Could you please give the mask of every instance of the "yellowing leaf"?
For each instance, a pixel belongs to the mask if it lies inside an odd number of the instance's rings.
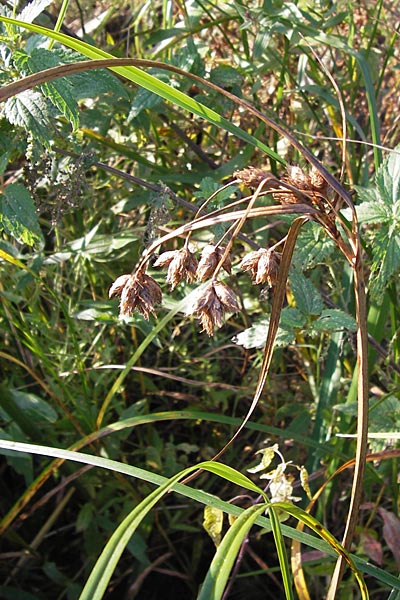
[[[204,510],[204,516],[203,527],[209,535],[217,548],[221,541],[221,535],[223,523],[223,511],[214,507],[210,506],[206,506]]]

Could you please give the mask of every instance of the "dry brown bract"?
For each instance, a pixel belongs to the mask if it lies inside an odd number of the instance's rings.
[[[274,285],[276,281],[278,273],[280,261],[280,257],[278,253],[271,249],[262,249],[249,253],[243,258],[240,264],[240,268],[245,271],[249,271],[252,278],[256,284],[263,284],[267,282],[270,288]]]
[[[130,316],[136,308],[147,320],[150,313],[155,314],[154,306],[162,302],[162,293],[160,287],[153,278],[142,272],[137,273],[118,277],[109,290],[109,297],[120,296],[120,316]]]
[[[250,188],[257,188],[261,182],[272,177],[271,174],[259,168],[250,166],[244,169],[237,171],[233,172],[233,177],[239,180],[243,183]]]
[[[190,283],[194,280],[198,266],[198,262],[194,254],[190,252],[188,248],[185,247],[179,250],[168,251],[161,254],[153,265],[155,267],[168,267],[166,282],[171,284],[171,291],[184,279]]]
[[[208,244],[203,249],[197,269],[196,276],[199,281],[204,281],[208,278],[213,276],[214,272],[224,253],[225,248]],[[229,256],[227,256],[222,266],[227,273],[231,274],[231,261]]]
[[[200,319],[203,329],[209,337],[213,335],[214,329],[223,325],[225,312],[238,312],[240,308],[233,290],[221,282],[217,281],[211,281],[207,286],[199,291],[196,299],[193,305],[188,308],[186,315],[195,315]]]
[[[311,169],[310,173],[307,173],[298,166],[293,166],[289,165],[287,169],[288,173],[288,177],[282,177],[282,181],[287,183],[296,188],[301,192],[305,192],[311,201],[320,206],[321,200],[326,194],[328,190],[328,185],[317,169],[313,168]],[[294,192],[288,191],[276,193],[274,197],[284,204],[292,204],[304,201],[304,197],[302,199]]]

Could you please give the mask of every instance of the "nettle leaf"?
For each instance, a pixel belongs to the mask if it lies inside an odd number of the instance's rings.
[[[313,322],[313,329],[318,332],[325,331],[329,332],[336,331],[340,331],[345,329],[349,331],[355,331],[357,328],[357,324],[354,318],[350,315],[339,309],[324,309],[321,313],[318,319]]]
[[[32,0],[17,16],[18,19],[27,23],[32,23],[36,17],[38,17],[52,2],[52,0]]]
[[[220,65],[210,71],[209,77],[211,82],[216,84],[224,88],[227,87],[240,86],[243,82],[243,77],[237,70],[232,67],[228,65]]]
[[[62,78],[43,84],[41,88],[44,94],[60,112],[71,124],[75,131],[79,126],[79,115],[77,103],[73,94],[73,85],[69,78]],[[44,48],[37,48],[32,51],[31,55],[27,57],[26,65],[32,73],[51,68],[60,65],[60,61],[55,53]]]
[[[294,263],[300,265],[302,269],[310,269],[323,262],[333,253],[335,246],[332,240],[326,236],[324,231],[319,224],[313,223],[310,222],[303,228],[298,238],[298,242],[296,246],[294,257]]]
[[[42,241],[42,236],[35,207],[32,199],[28,191],[20,184],[13,183],[5,187],[4,191],[0,196],[0,227],[19,241],[31,246]]]
[[[279,328],[275,342],[275,347],[284,347],[293,343],[295,339],[295,329],[302,329],[305,323],[305,316],[295,308],[287,307],[282,310]],[[255,348],[261,348],[265,345],[269,323],[269,315],[260,319],[249,328],[232,338],[233,342],[248,349]]]
[[[4,114],[11,124],[22,127],[34,137],[40,141],[47,147],[49,147],[49,136],[51,128],[48,106],[44,97],[39,92],[32,90],[27,90],[8,99],[4,106]]]
[[[301,311],[305,315],[320,315],[324,307],[322,299],[319,293],[310,280],[306,278],[304,274],[299,269],[293,268],[290,272],[290,285],[296,304],[297,309]]]
[[[94,98],[106,94],[125,99],[129,98],[129,94],[120,80],[112,73],[106,69],[98,69],[90,71],[76,74],[68,76],[68,80],[71,82],[73,95],[76,100],[88,98]]]
[[[369,244],[373,255],[370,283],[370,292],[377,298],[382,297],[384,289],[399,270],[400,264],[400,156],[398,152],[393,152],[385,160],[375,176],[375,187],[366,189],[356,188],[362,201],[364,199],[357,211],[361,223],[376,223],[380,227],[372,232]]]

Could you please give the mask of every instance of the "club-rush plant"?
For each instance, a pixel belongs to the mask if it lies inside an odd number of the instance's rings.
[[[248,165],[231,173],[228,182],[215,190],[199,208],[193,218],[150,243],[130,272],[120,274],[108,290],[109,298],[118,297],[120,316],[129,318],[136,310],[146,319],[153,318],[162,303],[163,291],[153,271],[165,268],[167,285],[172,293],[183,281],[196,288],[180,306],[188,318],[193,317],[199,321],[201,330],[210,337],[233,314],[242,310],[241,301],[226,276],[232,277],[233,249],[239,240],[242,249],[246,241],[246,226],[254,219],[268,219],[279,216],[288,224],[286,232],[279,241],[267,247],[253,247],[242,253],[238,269],[248,274],[254,284],[271,288],[272,302],[269,323],[257,385],[250,408],[232,437],[211,461],[196,465],[159,484],[158,488],[136,507],[116,530],[99,559],[82,594],[81,599],[102,598],[118,560],[134,531],[159,499],[174,489],[186,494],[180,480],[187,484],[200,471],[205,469],[257,494],[261,501],[242,511],[233,523],[221,543],[199,594],[200,599],[221,598],[241,546],[251,526],[267,511],[279,556],[286,597],[293,598],[288,563],[283,543],[278,508],[310,527],[334,548],[338,558],[327,596],[329,600],[336,598],[345,567],[349,565],[356,577],[363,598],[369,597],[362,577],[349,555],[359,514],[367,452],[369,383],[368,378],[368,337],[364,256],[357,213],[352,194],[297,137],[275,120],[259,111],[253,105],[214,83],[172,65],[150,60],[114,58],[102,50],[63,34],[24,21],[2,16],[0,21],[8,27],[21,27],[59,42],[89,58],[85,61],[59,64],[4,85],[0,93],[0,101],[8,101],[36,86],[46,84],[74,73],[106,67],[131,81],[255,146],[272,160],[273,168]],[[357,379],[357,433],[352,490],[346,525],[341,546],[311,515],[292,505],[293,495],[279,496],[278,491],[270,498],[246,477],[217,461],[247,425],[259,401],[268,377],[296,243],[303,226],[310,222],[318,224],[343,256],[353,276],[355,302]],[[152,67],[182,76],[226,98],[281,136],[301,157],[302,165],[286,163],[260,140],[243,130],[203,104],[145,71]],[[193,244],[197,232],[219,231],[208,243]],[[288,483],[283,469],[268,476],[273,486]],[[221,207],[214,208],[213,200],[228,189],[228,201]],[[261,468],[267,468],[271,453],[264,452]],[[64,453],[62,457],[80,461],[79,453]],[[48,452],[48,456],[61,457],[60,453],[32,448],[32,452]],[[2,258],[14,264],[16,259],[3,252]],[[346,116],[342,109],[344,140]],[[99,466],[116,468],[104,461]],[[208,503],[199,493],[197,501]],[[308,490],[307,479],[304,475],[303,486]],[[355,56],[365,70],[361,56]],[[10,443],[7,448],[23,449]],[[93,458],[85,458],[89,464],[94,464]],[[12,108],[9,103],[8,110],[12,120]],[[167,249],[172,241],[175,249]],[[272,452],[280,453],[276,445]]]

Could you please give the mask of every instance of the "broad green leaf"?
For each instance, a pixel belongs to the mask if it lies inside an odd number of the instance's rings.
[[[309,222],[305,225],[300,232],[294,253],[294,263],[301,269],[306,270],[312,268],[326,260],[335,250],[335,246],[332,240],[327,236],[322,227],[318,224]],[[351,214],[349,218],[351,219]]]
[[[371,233],[369,245],[373,256],[370,284],[370,290],[376,299],[383,298],[383,291],[393,277],[399,272],[400,264],[400,155],[398,151],[391,153],[383,163],[375,176],[375,186],[367,189],[357,188],[360,198],[366,200],[357,208],[361,223],[377,224],[378,228]]]
[[[296,309],[287,307],[282,310],[279,328],[275,342],[275,347],[284,347],[292,343],[295,338],[295,334],[294,327],[301,329],[305,321],[304,316]],[[249,328],[235,336],[232,340],[235,343],[248,349],[253,348],[261,348],[265,345],[270,318],[267,316],[259,319]]]
[[[0,227],[19,241],[32,246],[42,241],[42,236],[34,204],[28,191],[20,184],[13,183],[5,187],[3,194],[0,195]]]
[[[45,99],[42,94],[34,90],[27,90],[10,98],[5,102],[4,109],[4,114],[11,124],[23,127],[29,134],[38,139],[47,147],[49,147],[50,141],[50,132],[52,128],[49,115],[49,109]]]
[[[70,123],[75,131],[79,125],[79,116],[78,107],[73,94],[71,81],[67,78],[61,78],[48,83],[42,84],[41,88],[44,94]],[[26,63],[31,73],[37,72],[42,70],[51,68],[59,65],[60,61],[55,53],[43,48],[39,48],[33,50]]]
[[[228,65],[221,65],[211,70],[209,76],[211,81],[221,87],[226,88],[224,87],[240,86],[243,81],[243,77],[237,70],[232,67]]]
[[[255,146],[280,163],[284,163],[283,159],[258,139],[226,119],[215,111],[207,107],[179,90],[175,90],[170,86],[137,67],[130,66],[128,67],[110,67],[113,71],[182,108],[193,113],[236,136],[240,139]],[[0,16],[0,21],[27,29],[49,37],[93,59],[108,58],[114,57],[110,54],[86,43],[61,33],[53,31],[47,28]]]
[[[53,423],[58,419],[58,413],[52,408],[50,404],[35,394],[10,389],[9,392],[15,408],[22,412],[34,423],[39,424],[44,422]]]
[[[355,331],[357,327],[357,324],[354,318],[350,315],[339,309],[324,309],[321,313],[318,319],[313,322],[313,329],[317,331],[340,331],[344,329],[351,331]]]
[[[290,285],[296,304],[297,309],[301,311],[305,316],[314,315],[320,315],[323,309],[323,302],[319,293],[310,280],[306,278],[304,274],[298,269],[292,268],[290,274]]]
[[[18,19],[25,22],[32,23],[52,2],[52,0],[33,0],[28,3],[18,15]]]

